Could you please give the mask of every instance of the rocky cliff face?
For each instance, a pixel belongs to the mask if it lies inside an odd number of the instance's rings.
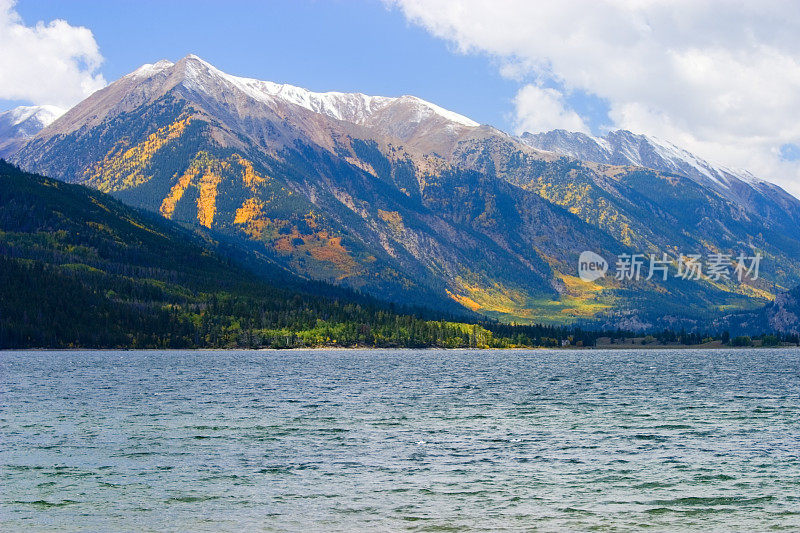
[[[800,290],[796,289],[792,291],[778,295],[773,304],[767,308],[767,315],[770,328],[776,331],[796,334],[800,333]]]

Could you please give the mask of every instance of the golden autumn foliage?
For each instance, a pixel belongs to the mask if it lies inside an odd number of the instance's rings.
[[[332,235],[324,229],[313,230],[309,233],[300,233],[296,226],[291,226],[290,233],[277,235],[271,239],[273,249],[282,254],[300,258],[305,254],[316,261],[327,264],[338,273],[336,277],[340,280],[360,272],[360,266],[343,244],[341,237]],[[265,223],[281,228],[285,228],[289,225],[288,221],[276,220],[272,221],[265,218]],[[316,221],[314,227],[318,227]]]
[[[213,225],[217,210],[218,188],[223,179],[240,180],[243,185],[255,193],[259,187],[270,179],[256,172],[251,162],[237,154],[223,159],[217,158],[205,151],[201,151],[196,154],[189,167],[179,176],[162,202],[160,208],[162,215],[171,219],[179,202],[190,187],[195,187],[198,192],[196,206],[198,223],[209,228]],[[235,223],[246,225],[245,231],[253,238],[257,238],[270,219],[261,220],[263,212],[263,203],[254,197],[243,205],[236,214]]]
[[[475,311],[479,309],[506,314],[514,314],[525,308],[526,295],[519,291],[506,288],[501,283],[474,280],[469,281],[460,276],[454,279],[458,286],[458,292],[447,291],[448,295],[456,301]]]
[[[498,314],[522,323],[553,322],[569,322],[577,318],[590,318],[610,307],[610,302],[603,292],[603,287],[597,284],[584,282],[577,278],[553,271],[564,284],[566,291],[556,299],[532,299],[531,295],[522,290],[507,287],[501,283],[478,279],[472,274],[469,281],[460,276],[456,278],[457,287],[453,291],[447,290],[447,295],[456,302],[474,311],[493,314]]]
[[[271,220],[264,215],[264,204],[256,198],[250,198],[244,202],[242,206],[235,213],[234,223],[244,226],[244,232],[251,238],[256,239],[261,237],[266,227],[271,224]]]
[[[197,218],[200,224],[209,228],[212,226],[216,210],[216,200],[218,192],[217,187],[222,179],[218,174],[211,172],[206,172],[200,177],[198,185],[199,191],[199,196],[197,199]]]
[[[399,212],[395,211],[386,211],[378,208],[378,214],[379,218],[388,224],[391,229],[397,232],[405,230],[402,217]]]
[[[178,201],[179,202],[188,186],[196,176],[200,170],[200,168],[196,166],[192,166],[180,177],[178,181],[171,189],[167,197],[162,202],[160,209],[161,214],[167,218],[171,219]]]
[[[469,308],[471,310],[476,312],[481,309],[481,305],[469,298],[469,297],[453,293],[449,290],[446,290],[447,295],[452,299],[465,307]]]
[[[92,165],[83,172],[83,176],[87,184],[103,192],[109,192],[127,189],[145,183],[152,177],[143,173],[143,167],[151,160],[155,153],[172,140],[181,136],[193,117],[187,116],[159,129],[150,135],[143,141],[124,150],[124,143],[119,143],[106,154],[102,160]]]
[[[632,246],[636,236],[631,227],[630,221],[609,202],[605,198],[593,196],[590,185],[577,183],[556,184],[540,180],[526,187],[552,203],[564,207],[587,223],[595,225],[607,231],[625,245]]]
[[[243,158],[239,154],[235,154],[229,158],[233,162],[241,166],[243,170],[242,175],[242,180],[246,186],[252,189],[257,185],[264,183],[268,179],[264,176],[262,176],[255,172],[252,162]]]
[[[311,255],[317,260],[329,262],[334,264],[345,270],[350,266],[354,266],[354,262],[346,249],[341,243],[341,237],[323,238],[320,238],[320,246],[314,247],[310,250]]]

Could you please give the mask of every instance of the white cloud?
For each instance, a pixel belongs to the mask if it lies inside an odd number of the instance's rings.
[[[575,111],[567,109],[561,93],[553,88],[541,88],[534,85],[527,85],[521,89],[515,98],[517,128],[522,131],[545,131],[558,128],[589,133],[589,129],[583,120]]]
[[[0,0],[0,99],[29,101],[34,104],[50,104],[68,108],[107,84],[97,71],[103,60],[91,31],[87,28],[72,26],[64,20],[55,20],[48,23],[39,22],[33,26],[26,26],[14,9],[15,0]]]
[[[393,0],[410,20],[426,28],[431,33],[454,43],[462,53],[488,53],[500,60],[502,74],[513,79],[528,80],[515,99],[518,129],[555,128],[578,129],[586,123],[565,105],[564,95],[541,88],[547,80],[568,94],[579,90],[607,101],[612,126],[667,139],[706,158],[731,166],[747,168],[762,177],[773,180],[800,196],[800,163],[780,160],[780,145],[800,143],[800,2],[792,0],[605,0],[564,0],[545,2],[522,0]]]

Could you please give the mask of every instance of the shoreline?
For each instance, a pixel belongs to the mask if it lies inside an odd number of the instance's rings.
[[[578,347],[517,347],[495,348],[450,348],[428,347],[415,348],[407,347],[378,347],[366,346],[344,347],[329,347],[257,348],[112,348],[83,348],[79,347],[61,348],[0,348],[0,353],[7,352],[78,352],[82,351],[103,352],[111,351],[125,352],[206,351],[214,351],[218,352],[227,351],[276,352],[308,351],[335,352],[375,350],[376,351],[511,351],[609,351],[613,350],[622,351],[657,350],[683,351],[688,350],[719,350],[724,349],[741,350],[800,349],[799,345],[769,346],[735,346],[717,345],[713,346],[693,345],[684,346],[676,345],[600,345],[602,346]]]

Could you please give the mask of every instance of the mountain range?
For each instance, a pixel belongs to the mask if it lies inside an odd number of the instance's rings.
[[[612,165],[637,166],[688,177],[701,186],[712,190],[736,203],[744,205],[751,211],[761,211],[765,209],[794,210],[798,200],[775,184],[757,178],[746,170],[729,168],[709,162],[669,142],[646,135],[636,134],[626,130],[611,131],[601,138],[582,133],[563,130],[552,130],[534,134],[525,131],[520,137],[521,141],[532,147],[576,159]]]
[[[0,113],[0,158],[7,158],[17,152],[28,140],[63,114],[64,110],[54,106],[43,105],[39,106],[22,106]]]
[[[22,168],[110,193],[121,201],[233,239],[298,276],[338,284],[389,301],[455,312],[467,310],[507,322],[579,323],[634,329],[702,326],[723,315],[761,307],[800,281],[800,202],[775,185],[709,164],[679,148],[628,132],[615,132],[602,139],[559,131],[515,137],[415,97],[379,97],[353,93],[316,93],[298,87],[232,76],[191,55],[176,62],[160,61],[140,68],[87,98],[25,142],[10,158]],[[679,254],[763,255],[760,277],[748,280],[616,279],[616,255],[669,253],[673,273]],[[588,249],[609,260],[610,274],[592,282],[577,277],[578,256]]]

